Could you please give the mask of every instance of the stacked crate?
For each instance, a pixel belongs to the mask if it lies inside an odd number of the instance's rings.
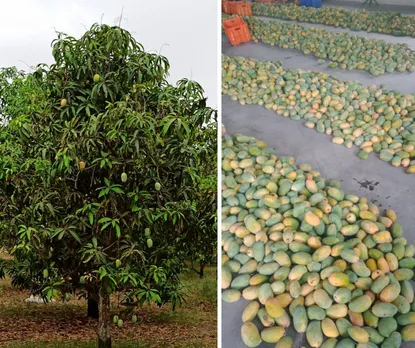
[[[240,1],[222,1],[222,11],[223,13],[239,15],[240,16],[252,16],[252,9],[251,4],[250,2]]]
[[[247,25],[241,17],[237,17],[228,20],[223,23],[226,34],[232,45],[239,45],[239,44],[251,41],[251,36]]]
[[[226,0],[222,0],[222,13],[229,14],[231,14],[230,10],[230,6],[229,4],[230,2]]]

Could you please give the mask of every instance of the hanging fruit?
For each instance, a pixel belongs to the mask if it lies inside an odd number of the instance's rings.
[[[117,259],[115,263],[117,268],[120,268],[122,264],[120,259]]]
[[[153,246],[153,242],[152,239],[148,238],[147,241],[147,247],[150,248]]]

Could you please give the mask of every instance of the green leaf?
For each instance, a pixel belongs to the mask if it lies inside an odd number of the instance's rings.
[[[98,198],[102,198],[100,197],[107,195],[109,191],[109,190],[110,189],[106,188],[104,189],[99,192]]]
[[[101,231],[105,230],[107,227],[111,225],[111,222],[110,222],[103,224],[103,226],[101,227]]]
[[[50,301],[52,297],[53,291],[52,287],[51,289],[50,287],[47,291],[46,296],[47,300]]]
[[[69,168],[70,162],[69,157],[65,155],[64,156],[64,164],[66,168]]]
[[[121,189],[122,188],[117,187],[111,187],[111,190],[114,192],[119,193],[121,194],[125,192]]]
[[[69,232],[73,237],[79,244],[82,244],[81,240],[77,233],[71,229],[69,229]]]
[[[92,225],[94,220],[94,215],[90,212],[89,211],[88,216],[90,225]]]

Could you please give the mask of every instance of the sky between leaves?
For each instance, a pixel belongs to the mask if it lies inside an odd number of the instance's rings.
[[[95,22],[104,23],[112,25],[118,22],[120,14],[123,10],[122,27],[130,31],[138,41],[144,46],[145,50],[159,52],[168,58],[171,66],[169,81],[173,83],[182,78],[190,78],[202,84],[208,98],[208,105],[214,108],[218,107],[217,92],[217,7],[218,2],[214,0],[75,0],[66,1],[60,0],[13,0],[11,1],[2,1],[0,15],[0,67],[13,66],[26,70],[38,63],[52,63],[50,42],[56,38],[55,30],[64,32],[78,38]]]

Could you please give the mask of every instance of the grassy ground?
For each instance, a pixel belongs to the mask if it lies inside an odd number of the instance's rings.
[[[134,325],[128,318],[124,318],[124,329],[112,328],[113,348],[175,347],[182,348],[216,347],[217,315],[216,267],[206,267],[204,279],[200,279],[196,273],[190,272],[181,275],[186,288],[186,302],[173,312],[170,307],[163,307],[147,306],[135,311],[139,321]],[[11,287],[8,280],[1,280],[0,285],[0,347],[15,348],[96,348],[96,320],[86,318],[86,301],[74,299],[66,303],[51,303],[46,305],[23,302],[28,297],[28,293]],[[112,302],[113,314],[118,314],[116,298]]]

